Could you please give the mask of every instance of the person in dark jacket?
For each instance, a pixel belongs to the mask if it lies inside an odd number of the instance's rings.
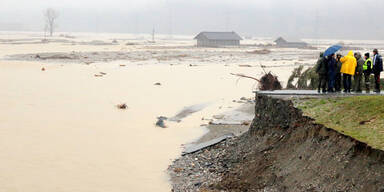
[[[354,91],[357,93],[361,93],[362,91],[361,87],[363,74],[363,66],[365,62],[362,57],[360,53],[358,52],[354,54],[355,59],[356,57],[357,63],[357,64],[354,77]]]
[[[319,80],[318,91],[320,94],[320,88],[324,94],[325,92],[326,94],[327,89],[326,91],[327,84],[328,66],[325,57],[324,58],[323,53],[320,53],[320,57],[317,62],[316,67],[316,73],[320,74],[319,75]]]
[[[374,49],[373,52],[373,68],[372,70],[374,75],[375,83],[375,91],[376,93],[380,93],[380,74],[383,70],[383,63],[381,55],[380,56],[377,49]]]
[[[335,91],[337,92],[341,92],[341,85],[342,77],[341,79],[342,75],[341,72],[340,72],[342,64],[340,61],[340,59],[342,56],[341,54],[337,54],[336,59],[337,61],[336,68],[335,85]]]
[[[336,74],[337,62],[335,58],[335,54],[333,54],[327,57],[328,73],[328,92],[333,93],[331,92],[335,92],[335,78]]]
[[[364,57],[365,61],[363,67],[364,81],[365,83],[366,93],[370,93],[370,77],[372,73],[372,58],[371,60],[370,55],[369,53],[365,53]]]

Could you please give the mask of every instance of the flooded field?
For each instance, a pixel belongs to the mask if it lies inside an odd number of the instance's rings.
[[[266,55],[251,54],[251,50],[262,49],[254,45],[271,43],[272,39],[265,38],[244,41],[248,46],[237,48],[196,48],[191,37],[160,38],[156,43],[148,42],[146,37],[116,34],[75,34],[75,38],[58,37],[53,39],[49,43],[41,42],[41,34],[1,32],[0,37],[0,166],[0,191],[27,191],[31,192],[66,191],[111,191],[171,191],[166,172],[167,166],[181,154],[181,145],[196,140],[208,131],[199,125],[208,123],[202,118],[210,118],[214,115],[232,110],[240,104],[232,101],[245,97],[253,97],[252,91],[258,88],[254,81],[231,76],[230,73],[240,73],[258,77],[264,73],[260,65],[264,65],[266,70],[275,73],[285,84],[293,68],[302,65],[313,65],[319,50],[280,49],[271,47],[271,53]],[[205,108],[181,119],[181,123],[168,121],[166,129],[154,126],[158,116],[172,117],[185,107],[198,104],[209,104]],[[115,106],[124,102],[128,107],[125,111]],[[323,47],[327,46],[331,41],[318,44]],[[364,46],[367,50],[373,45]],[[57,58],[48,58],[54,54]]]

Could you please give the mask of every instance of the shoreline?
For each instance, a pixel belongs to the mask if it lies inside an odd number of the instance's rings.
[[[384,151],[371,147],[367,144],[320,124],[315,123],[315,120],[304,115],[291,99],[256,95],[255,116],[249,131],[240,136],[234,137],[195,153],[186,155],[174,161],[168,170],[173,178],[173,191],[177,192],[186,191],[207,191],[211,192],[232,191],[236,192],[249,191],[367,191],[382,191],[384,171]]]
[[[192,38],[181,41],[163,40],[150,43],[145,40],[113,35],[99,36],[90,34],[74,35],[79,43],[72,44],[57,42],[35,44],[31,41],[23,41],[33,36],[21,34],[0,34],[0,39],[14,39],[18,44],[14,45],[0,42],[1,85],[4,93],[0,99],[3,120],[1,140],[6,144],[1,149],[1,154],[5,155],[0,165],[2,175],[16,182],[1,181],[2,188],[9,191],[16,187],[21,190],[36,191],[46,190],[77,191],[101,190],[106,191],[126,190],[131,191],[170,191],[171,187],[166,170],[173,160],[180,157],[184,143],[192,142],[209,145],[214,138],[219,138],[224,135],[234,133],[235,137],[230,138],[214,146],[209,146],[191,155],[185,155],[195,167],[188,164],[189,172],[203,173],[205,169],[208,180],[211,174],[225,174],[227,170],[220,167],[232,165],[220,160],[222,157],[233,160],[235,156],[225,156],[228,152],[219,150],[220,146],[225,150],[247,134],[242,135],[249,127],[252,121],[240,122],[245,119],[233,117],[244,115],[243,111],[229,112],[242,104],[231,100],[246,96],[253,96],[251,92],[256,85],[254,81],[242,79],[229,74],[236,73],[257,77],[264,73],[261,65],[278,76],[282,83],[291,75],[291,71],[298,65],[310,66],[316,61],[318,54],[316,50],[273,48],[268,55],[255,54],[259,48],[251,46],[231,48],[194,48],[195,42]],[[186,106],[191,106],[202,102],[214,102],[213,105],[185,119],[180,123],[168,121],[169,129],[163,129],[155,126],[156,119],[160,116],[170,117]],[[207,165],[197,165],[194,158],[212,159]],[[245,44],[254,44],[267,43],[265,39],[245,40]],[[127,110],[116,109],[117,104],[127,104]],[[320,48],[328,46],[333,41],[324,41]],[[359,46],[363,42],[351,41],[350,45]],[[107,45],[116,39],[119,45]],[[9,60],[9,56],[22,56]],[[362,45],[370,50],[370,45]],[[37,172],[40,178],[34,179]],[[250,120],[255,117],[253,111]],[[196,185],[202,184],[196,180]]]
[[[216,173],[212,168],[210,171],[203,170],[204,165],[200,165],[193,163],[196,159],[195,157],[199,154],[205,153],[207,149],[219,145],[225,145],[230,142],[248,132],[254,113],[254,101],[250,99],[243,99],[244,104],[233,110],[223,114],[213,115],[220,119],[212,119],[208,125],[203,125],[207,130],[207,132],[195,141],[190,143],[184,144],[184,148],[206,143],[227,135],[233,135],[214,144],[205,148],[196,151],[189,154],[183,154],[169,165],[167,172],[169,177],[169,181],[172,187],[172,191],[193,191],[202,184],[205,180],[214,181],[218,181],[220,175]],[[252,115],[252,119],[245,120],[241,120],[236,123],[226,120],[230,119],[233,120],[239,115],[239,111]],[[189,179],[189,175],[193,175],[194,179]],[[188,171],[184,173],[183,172],[188,169]],[[200,171],[196,171],[197,168]]]
[[[168,122],[173,126],[167,129],[155,127],[156,118],[160,115],[172,116],[184,107],[205,101],[218,101],[207,112],[206,117],[210,117],[221,106],[239,106],[231,100],[248,94],[252,82],[245,82],[240,85],[235,85],[233,78],[228,75],[230,70],[243,70],[233,67],[226,68],[216,65],[200,68],[160,66],[153,65],[146,67],[136,66],[123,68],[116,64],[99,64],[92,66],[71,64],[62,66],[54,63],[45,65],[40,62],[16,62],[0,61],[3,68],[2,79],[5,94],[0,100],[7,123],[3,125],[3,140],[9,144],[2,149],[2,153],[10,156],[2,160],[3,175],[16,174],[10,177],[18,183],[2,183],[4,189],[9,189],[16,185],[26,186],[35,171],[39,171],[42,180],[51,178],[50,173],[60,173],[57,180],[50,182],[32,181],[36,183],[29,191],[38,191],[42,188],[53,189],[57,187],[64,191],[73,188],[79,191],[98,189],[112,191],[119,188],[135,191],[170,191],[171,187],[165,170],[174,159],[180,156],[181,151],[180,147],[183,143],[194,140],[206,132],[198,126],[208,121],[201,121],[203,114],[195,114],[179,123]],[[50,167],[49,157],[57,157],[61,163]],[[127,103],[128,110],[118,110],[116,104]],[[196,71],[199,71],[199,78],[207,83],[196,83]],[[19,155],[27,155],[35,160],[27,162]],[[71,175],[79,175],[76,179],[65,174],[69,166]],[[22,144],[26,148],[22,153],[16,149]],[[102,77],[94,77],[100,72],[107,73]],[[224,107],[219,112],[235,109]],[[234,91],[222,95],[228,88]],[[97,183],[97,185],[86,185],[87,182]],[[15,171],[14,166],[23,168]],[[153,85],[160,81],[161,86]],[[183,79],[183,84],[176,83]],[[19,116],[21,111],[26,116]],[[73,165],[74,160],[80,163]],[[64,187],[63,182],[69,183]],[[146,186],[145,183],[154,183]]]

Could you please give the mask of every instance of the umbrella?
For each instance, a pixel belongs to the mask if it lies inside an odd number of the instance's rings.
[[[324,52],[324,57],[331,55],[335,53],[341,49],[343,47],[340,45],[334,45],[330,47]]]

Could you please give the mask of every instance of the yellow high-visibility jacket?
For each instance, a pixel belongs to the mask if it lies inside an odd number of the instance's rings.
[[[342,64],[341,70],[340,72],[344,74],[354,75],[355,73],[356,68],[357,64],[357,61],[353,54],[353,51],[350,51],[347,56],[342,57],[340,60]]]

